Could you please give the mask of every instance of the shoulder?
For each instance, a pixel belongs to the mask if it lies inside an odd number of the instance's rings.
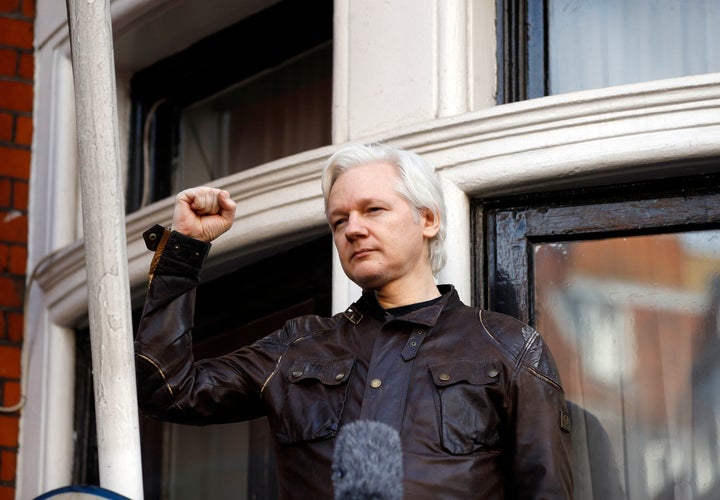
[[[523,338],[524,336],[531,335],[535,330],[525,323],[507,314],[481,309],[476,309],[478,315],[482,326],[486,330],[491,334],[496,331],[500,331],[507,335]]]
[[[555,361],[549,348],[546,344],[540,332],[531,326],[515,318],[505,314],[486,310],[477,310],[482,330],[520,365],[559,384],[560,378]]]
[[[287,346],[303,338],[311,337],[330,333],[338,330],[343,322],[344,317],[341,313],[330,317],[312,314],[299,316],[286,320],[282,326],[277,330],[257,342],[261,344],[270,345]]]
[[[285,324],[285,329],[294,332],[299,335],[303,335],[326,332],[337,329],[340,323],[342,323],[344,317],[341,313],[330,317],[318,315],[307,315],[299,316],[289,320]]]

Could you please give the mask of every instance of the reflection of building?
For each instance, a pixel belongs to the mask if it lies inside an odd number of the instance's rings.
[[[687,252],[678,237],[660,235],[543,245],[536,253],[535,266],[541,275],[536,283],[536,299],[539,303],[539,329],[543,331],[556,354],[569,398],[597,415],[610,436],[616,454],[625,470],[625,489],[631,497],[647,491],[655,498],[681,498],[711,498],[720,492],[720,470],[716,464],[719,448],[716,416],[720,410],[715,391],[720,374],[715,367],[718,353],[717,306],[717,279],[702,284],[696,276],[710,277],[720,272],[720,254],[700,259]],[[709,241],[717,234],[709,230],[703,234]]]
[[[717,450],[720,442],[720,421],[717,417],[720,413],[720,367],[718,363],[720,356],[720,273],[717,269],[712,276],[707,310],[699,329],[699,335],[692,372],[691,384],[692,390],[692,450],[691,463],[692,483],[696,485],[695,498],[711,500],[720,494],[720,455]]]

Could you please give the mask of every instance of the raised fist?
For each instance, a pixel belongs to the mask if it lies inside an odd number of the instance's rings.
[[[176,196],[172,224],[172,229],[190,237],[207,242],[210,242],[228,230],[232,225],[235,217],[236,205],[227,191],[211,187],[201,186],[184,190]]]

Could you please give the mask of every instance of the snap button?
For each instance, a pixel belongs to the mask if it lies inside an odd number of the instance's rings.
[[[303,373],[303,371],[301,370],[296,370],[292,372],[292,376],[298,378],[296,377],[300,377]]]
[[[151,233],[148,235],[148,239],[151,241],[155,241],[157,239],[158,235],[155,233]]]
[[[375,379],[371,380],[370,384],[372,388],[378,388],[382,385],[382,381],[379,379]]]
[[[450,379],[450,375],[447,373],[442,373],[437,377],[442,381],[449,381]]]
[[[340,372],[335,377],[335,379],[339,381],[343,379],[345,375],[344,373]]]
[[[493,368],[494,369],[490,369],[488,373],[488,376],[494,378],[498,376],[499,375],[499,371],[498,370]]]

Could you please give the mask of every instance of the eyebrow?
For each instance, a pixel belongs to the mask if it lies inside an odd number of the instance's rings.
[[[357,200],[357,204],[362,207],[377,205],[381,205],[386,206],[393,205],[390,201],[375,197],[368,197]],[[346,214],[348,211],[344,208],[335,208],[331,210],[328,210],[327,214],[330,216],[340,214]]]

